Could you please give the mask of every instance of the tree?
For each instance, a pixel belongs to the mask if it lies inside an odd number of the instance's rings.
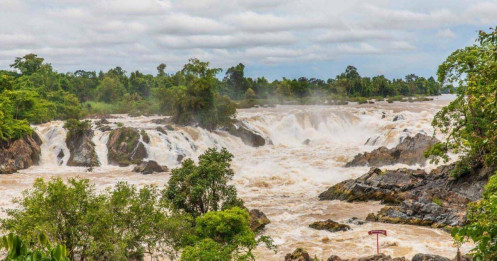
[[[166,75],[165,70],[167,66],[166,64],[162,63],[158,66],[157,65],[157,69],[158,73],[157,76],[164,76]]]
[[[224,79],[227,85],[228,89],[227,91],[230,96],[234,99],[238,99],[242,98],[244,94],[248,87],[247,80],[244,76],[244,70],[245,66],[241,63],[233,67],[231,67],[226,71],[226,75]]]
[[[230,125],[233,120],[236,110],[227,110],[226,108],[234,108],[234,105],[226,104],[227,100],[223,99],[218,93],[217,87],[219,82],[215,76],[222,70],[218,68],[210,68],[208,62],[202,62],[197,59],[190,59],[189,63],[184,66],[181,79],[185,81],[185,87],[178,86],[173,88],[163,89],[160,91],[161,101],[161,107],[166,108],[170,106],[174,122],[178,124],[187,125],[198,125],[207,129],[213,130],[220,126]],[[220,109],[218,105],[224,106]]]
[[[118,78],[113,77],[109,76],[105,76],[98,86],[96,90],[98,94],[98,99],[101,101],[108,103],[120,101],[126,91],[123,84],[120,82]]]
[[[478,44],[455,51],[439,67],[437,73],[440,81],[446,85],[459,85],[457,98],[437,113],[433,120],[432,124],[447,137],[443,142],[435,144],[426,154],[435,156],[434,161],[439,161],[441,157],[444,161],[448,161],[448,153],[453,152],[461,155],[452,174],[457,177],[468,174],[484,166],[495,167],[497,162],[497,104],[496,100],[497,86],[497,37],[497,30],[489,33],[480,32]]]
[[[237,198],[236,190],[233,185],[228,185],[234,174],[230,164],[234,156],[224,148],[219,152],[212,147],[199,157],[197,166],[191,159],[184,160],[180,168],[173,169],[165,193],[166,198],[171,201],[173,209],[183,211],[197,217],[210,211],[215,211],[229,208],[235,206],[242,206],[242,201]]]
[[[49,240],[66,246],[71,260],[142,260],[145,254],[152,256],[159,256],[166,254],[172,258],[183,244],[185,235],[191,234],[192,220],[187,216],[179,216],[167,210],[167,202],[163,201],[159,190],[152,186],[146,186],[138,190],[134,186],[121,182],[114,187],[101,194],[97,194],[93,185],[86,179],[69,179],[66,185],[60,178],[46,182],[41,179],[37,179],[32,188],[23,193],[23,197],[16,200],[20,208],[7,210],[7,218],[1,221],[2,229],[15,233],[24,239],[29,246],[36,243],[39,234],[46,233]]]
[[[486,186],[481,200],[469,204],[466,219],[467,217],[467,224],[461,228],[457,228],[453,230],[452,235],[458,243],[462,243],[468,240],[472,240],[476,246],[472,249],[471,254],[475,256],[475,260],[497,260],[497,179],[497,175],[495,175],[490,178],[489,182]]]
[[[250,260],[255,260],[252,251],[257,245],[257,243],[254,232],[250,229],[249,222],[250,217],[248,211],[237,207],[221,211],[213,211],[196,218],[195,234],[197,239],[193,246],[188,246],[184,248],[181,258],[182,261],[211,261]]]
[[[44,60],[43,58],[37,56],[36,54],[30,53],[21,58],[22,57],[17,57],[12,65],[9,65],[13,68],[17,69],[24,75],[30,75],[34,73],[38,70],[39,70]]]

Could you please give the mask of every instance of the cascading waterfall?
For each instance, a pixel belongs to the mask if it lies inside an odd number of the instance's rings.
[[[121,125],[146,131],[151,141],[144,144],[148,154],[147,160],[154,160],[171,168],[177,167],[182,158],[196,158],[210,147],[220,148],[225,146],[234,156],[233,167],[236,173],[233,182],[248,207],[261,209],[272,222],[264,231],[280,245],[278,254],[262,249],[257,249],[258,260],[282,260],[283,255],[298,247],[305,247],[313,254],[325,259],[332,254],[347,258],[371,254],[375,251],[373,240],[366,234],[369,229],[386,229],[390,234],[382,248],[384,253],[395,256],[411,256],[419,252],[428,252],[441,255],[452,256],[454,250],[450,236],[446,233],[435,229],[401,225],[370,223],[360,226],[352,224],[352,231],[332,233],[310,229],[307,225],[313,222],[330,218],[336,221],[343,222],[354,216],[364,219],[368,213],[377,211],[382,207],[378,202],[351,203],[335,201],[319,201],[317,195],[336,183],[347,179],[359,177],[367,171],[368,167],[344,168],[344,164],[358,153],[372,150],[380,146],[393,147],[406,137],[421,132],[434,133],[430,124],[433,115],[449,101],[441,99],[436,101],[417,103],[382,103],[362,105],[332,106],[279,106],[275,108],[258,108],[239,110],[237,118],[249,128],[263,135],[272,144],[256,148],[245,144],[241,139],[223,131],[212,132],[196,127],[179,127],[167,128],[161,116],[147,117],[129,117],[125,115],[117,115],[109,120],[111,129]],[[0,176],[0,183],[4,184],[0,194],[0,205],[8,206],[11,197],[30,185],[35,178],[55,175],[88,177],[101,190],[121,180],[139,185],[148,184],[162,185],[168,180],[170,173],[147,175],[130,172],[131,168],[123,168],[109,165],[107,159],[107,143],[110,131],[99,131],[94,123],[95,134],[92,140],[101,166],[88,173],[85,168],[65,167],[69,154],[65,141],[66,132],[61,121],[35,126],[43,141],[41,163],[16,175]],[[59,161],[57,156],[61,150],[65,156]],[[402,116],[393,121],[396,114]]]

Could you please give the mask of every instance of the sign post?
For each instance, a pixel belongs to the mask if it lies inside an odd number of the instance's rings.
[[[380,234],[386,236],[387,236],[387,231],[385,230],[372,230],[367,232],[369,233],[367,234],[371,235],[375,234],[377,237],[377,254],[379,254],[379,236]]]

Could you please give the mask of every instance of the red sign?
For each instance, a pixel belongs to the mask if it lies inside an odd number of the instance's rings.
[[[367,232],[369,233],[367,234],[372,235],[376,235],[377,237],[377,254],[379,254],[379,235],[382,235],[387,236],[387,231],[385,230],[372,230]]]
[[[380,234],[386,236],[387,236],[387,231],[385,230],[372,230],[368,232],[369,235],[376,234]]]

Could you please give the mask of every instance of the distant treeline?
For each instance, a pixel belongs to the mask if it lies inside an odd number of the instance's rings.
[[[381,75],[373,77],[362,77],[354,66],[348,66],[344,72],[332,79],[324,80],[312,78],[284,79],[270,82],[265,77],[253,78],[245,77],[245,66],[241,63],[227,70],[222,80],[217,77],[223,71],[218,68],[210,68],[208,62],[191,59],[182,69],[172,74],[166,73],[166,64],[159,64],[156,75],[134,71],[128,74],[122,67],[116,67],[106,72],[78,70],[74,72],[62,73],[55,71],[53,67],[35,54],[29,54],[22,57],[18,57],[11,66],[13,70],[0,70],[0,139],[7,140],[20,137],[30,131],[29,124],[45,122],[55,119],[77,119],[87,114],[124,113],[137,114],[159,114],[172,115],[178,124],[197,124],[210,129],[229,124],[237,107],[249,107],[259,103],[281,103],[289,101],[304,104],[328,104],[332,101],[361,97],[382,97],[428,95],[440,95],[442,86],[432,77],[428,79],[411,74],[402,79],[390,80]]]

